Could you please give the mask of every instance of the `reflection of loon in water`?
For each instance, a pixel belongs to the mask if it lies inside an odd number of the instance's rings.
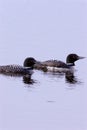
[[[75,85],[83,83],[74,75],[74,72],[68,71],[65,73],[59,73],[55,72],[57,73],[53,72],[44,72],[43,74],[48,76],[49,77],[53,80],[60,81],[57,79],[61,79],[65,78],[65,83],[72,84],[73,85],[77,84]]]
[[[74,75],[74,73],[67,71],[69,72],[65,73],[65,79],[67,83],[73,84],[77,84],[78,82],[78,81]]]
[[[29,77],[31,76],[25,75],[23,77],[23,82],[26,84],[31,84],[31,85],[35,83],[35,81],[34,80]]]

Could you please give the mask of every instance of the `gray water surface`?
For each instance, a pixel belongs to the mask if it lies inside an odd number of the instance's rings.
[[[0,64],[3,65],[12,64],[16,64],[23,65],[24,59],[27,57],[31,56],[38,60],[44,61],[50,59],[56,59],[66,61],[66,56],[70,53],[75,53],[81,56],[87,57],[87,1],[83,0],[61,0],[55,1],[45,0],[39,1],[41,0],[7,0],[1,0],[0,3]],[[87,130],[87,77],[87,58],[76,62],[75,71],[73,78],[68,77],[64,74],[52,73],[47,73],[35,70],[32,76],[32,82],[28,80],[24,77],[0,75],[0,130]]]

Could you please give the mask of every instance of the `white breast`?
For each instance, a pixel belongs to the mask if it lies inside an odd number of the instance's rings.
[[[72,66],[70,69],[66,68],[62,68],[54,67],[49,67],[48,65],[47,69],[48,71],[53,72],[62,72],[73,71],[73,70]]]

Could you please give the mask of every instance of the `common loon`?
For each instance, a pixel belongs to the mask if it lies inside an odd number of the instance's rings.
[[[35,64],[35,60],[31,57],[27,58],[26,58],[23,64],[23,66],[17,65],[8,65],[0,66],[0,74],[13,75],[24,75],[29,74],[27,75],[32,75],[33,71],[32,72],[33,68],[34,64]]]
[[[49,60],[41,62],[36,61],[36,64],[34,66],[35,69],[46,71],[60,72],[66,72],[71,70],[72,66],[75,66],[75,61],[77,61],[77,60],[85,58],[86,57],[79,56],[76,54],[69,54],[66,59],[66,63],[63,63],[65,62],[58,60],[60,61],[56,60]]]

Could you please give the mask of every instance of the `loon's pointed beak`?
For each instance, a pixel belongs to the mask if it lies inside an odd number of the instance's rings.
[[[79,56],[78,59],[83,59],[87,57],[85,57]]]

